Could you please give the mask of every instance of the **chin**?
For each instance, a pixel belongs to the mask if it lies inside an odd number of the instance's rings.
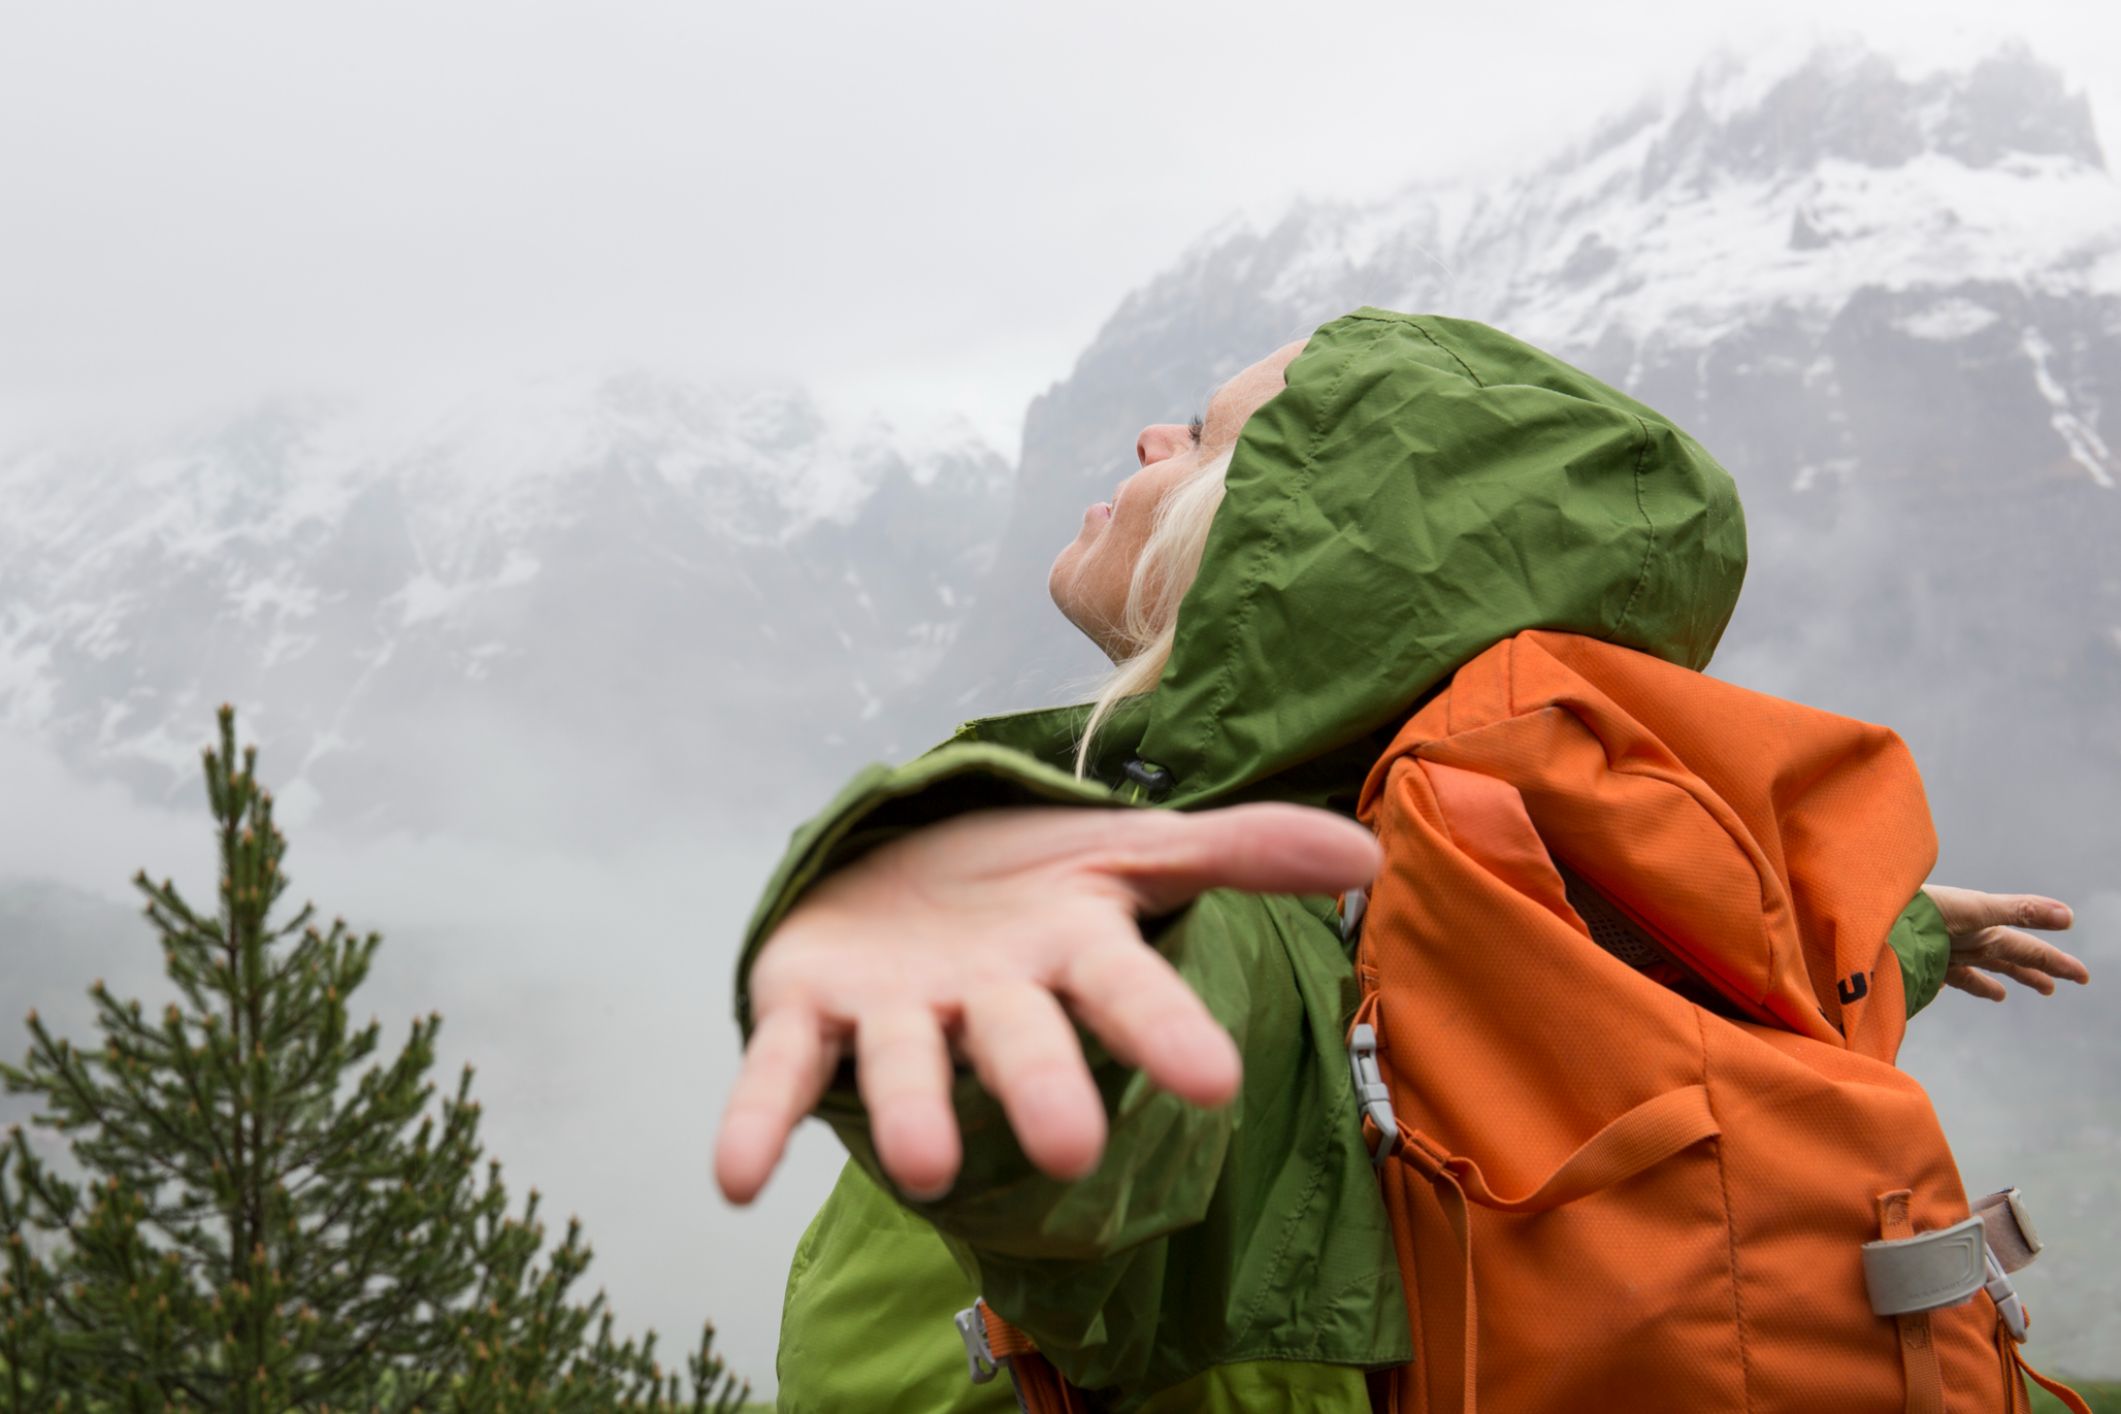
[[[1064,615],[1074,622],[1076,616],[1070,611],[1074,596],[1072,592],[1080,569],[1076,543],[1072,543],[1060,551],[1049,568],[1047,587],[1049,596]]]
[[[1089,638],[1103,651],[1107,651],[1105,641],[1089,626],[1094,619],[1083,602],[1079,590],[1080,566],[1065,549],[1054,563],[1049,573],[1048,592],[1055,606],[1070,625]]]
[[[1096,576],[1086,586],[1084,573],[1092,568],[1091,556],[1080,539],[1062,550],[1053,562],[1048,575],[1048,593],[1061,614],[1108,657],[1117,662],[1130,651],[1122,645],[1116,647],[1116,637],[1109,626],[1116,621],[1119,605],[1102,605],[1095,592]]]

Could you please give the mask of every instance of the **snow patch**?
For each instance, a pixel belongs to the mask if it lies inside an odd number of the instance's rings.
[[[307,655],[315,646],[318,640],[316,634],[291,632],[287,630],[277,629],[268,641],[262,655],[261,665],[268,669],[283,663],[295,661]]]
[[[106,753],[113,758],[140,760],[161,767],[174,778],[185,779],[197,773],[202,742],[195,736],[180,736],[168,725],[169,721],[190,721],[189,702],[167,714],[167,720],[153,723],[131,736],[115,742]],[[257,713],[251,711],[244,715],[255,726]]]
[[[317,589],[291,580],[259,578],[241,583],[231,590],[229,598],[245,624],[252,624],[263,610],[271,609],[276,616],[309,617],[314,614],[318,598]]]
[[[1954,341],[1968,337],[1996,323],[2000,316],[1994,311],[1964,297],[1952,297],[1940,301],[1898,322],[1898,327],[1913,338],[1931,341]]]
[[[445,617],[469,594],[465,587],[448,585],[424,572],[412,577],[394,598],[401,606],[400,623],[407,626]]]
[[[475,681],[484,680],[489,674],[491,666],[495,661],[510,654],[511,650],[506,644],[499,642],[487,642],[472,647],[463,654],[465,662],[464,672],[467,679]]]
[[[2067,391],[2051,370],[2049,362],[2054,350],[2038,329],[2029,327],[2021,339],[2021,348],[2031,363],[2037,388],[2051,409],[2050,424],[2067,446],[2072,460],[2081,465],[2099,487],[2113,489],[2116,482],[2108,465],[2108,447],[2095,427],[2072,408]]]
[[[1793,490],[1801,493],[1812,489],[1820,480],[1822,476],[1831,477],[1837,483],[1846,481],[1857,471],[1857,462],[1851,458],[1831,458],[1818,463],[1809,463],[1799,468],[1793,481]]]
[[[536,557],[519,548],[511,548],[501,568],[491,576],[448,583],[425,571],[415,574],[398,593],[386,601],[400,603],[400,624],[407,627],[452,615],[460,606],[478,595],[520,586],[535,578],[541,567]]]
[[[883,711],[885,704],[883,699],[874,692],[865,680],[856,677],[852,685],[861,704],[857,719],[866,722],[874,719]]]

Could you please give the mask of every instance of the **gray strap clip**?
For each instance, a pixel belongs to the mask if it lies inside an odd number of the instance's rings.
[[[1993,1250],[1985,1245],[1984,1250],[1987,1279],[1984,1288],[1996,1306],[2002,1325],[2014,1342],[2023,1343],[2029,1331],[2029,1316],[2004,1267]]]
[[[1351,941],[1358,936],[1367,905],[1366,891],[1359,887],[1346,890],[1341,899],[1340,932],[1344,943]]]
[[[2034,1261],[2043,1245],[2022,1202],[2019,1190],[2013,1187],[1985,1196],[1973,1205],[1974,1214],[1985,1224],[1988,1276],[1985,1288],[1998,1310],[2001,1322],[2014,1341],[2023,1343],[2029,1328],[2029,1315],[2009,1276]]]
[[[1378,1058],[1378,1040],[1374,1029],[1368,1022],[1354,1025],[1349,1042],[1348,1051],[1354,1086],[1363,1112],[1380,1130],[1380,1140],[1371,1154],[1373,1167],[1381,1165],[1397,1147],[1399,1140],[1398,1123]]]
[[[1865,1243],[1862,1255],[1873,1310],[1882,1316],[1938,1309],[1970,1300],[1976,1291],[1985,1291],[1996,1306],[2002,1326],[2015,1342],[2025,1341],[2030,1317],[2009,1276],[2034,1260],[2043,1247],[2016,1188],[1988,1195],[1973,1204],[1974,1215],[1961,1223],[1905,1239]]]
[[[2019,1189],[2012,1187],[1985,1196],[1972,1205],[1973,1213],[1983,1221],[1987,1231],[1987,1242],[2004,1273],[2016,1272],[2036,1259],[2043,1246],[2024,1206]]]
[[[1872,1310],[1883,1317],[1922,1312],[1962,1304],[1984,1288],[1989,1278],[1984,1224],[1976,1216],[1958,1223],[1905,1238],[1870,1241],[1862,1246],[1862,1260]]]
[[[956,1312],[952,1320],[964,1345],[968,1363],[970,1381],[974,1384],[986,1384],[994,1379],[1000,1367],[989,1345],[977,1300],[973,1306]]]

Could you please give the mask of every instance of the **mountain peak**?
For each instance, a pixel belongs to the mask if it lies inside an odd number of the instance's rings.
[[[1674,180],[1697,186],[1713,173],[1723,178],[1771,178],[1812,171],[1828,161],[1881,170],[1897,168],[1930,154],[1978,171],[2020,159],[2046,159],[2103,171],[2105,166],[2088,97],[2069,90],[2060,71],[2018,41],[2008,41],[1969,61],[1943,65],[1892,56],[1857,41],[1840,41],[1742,56],[1726,52],[1710,60],[1684,94],[1643,168],[1645,195]]]
[[[2060,70],[2017,42],[1990,47],[1973,56],[1898,56],[1855,42],[1810,43],[1714,57],[1674,96],[1631,107],[1575,148],[1496,194],[1445,261],[1453,276],[1401,294],[1412,305],[1435,303],[1505,323],[1558,346],[1590,350],[1610,335],[1705,345],[1775,307],[1810,324],[1832,318],[1859,289],[1904,290],[1978,280],[2012,288],[2095,293],[2121,288],[2121,189],[2106,168],[2087,97],[2070,90]]]

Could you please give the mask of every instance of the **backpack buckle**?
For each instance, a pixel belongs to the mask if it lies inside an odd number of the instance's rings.
[[[1981,1219],[1972,1216],[1961,1222],[1904,1237],[1866,1242],[1862,1248],[1862,1263],[1872,1310],[1883,1317],[1913,1314],[1959,1305],[1973,1298],[1993,1276],[2000,1277],[2000,1271],[1984,1261],[1988,1256]]]
[[[1358,937],[1363,919],[1367,909],[1367,895],[1364,889],[1357,887],[1348,890],[1342,895],[1340,903],[1340,934],[1344,944],[1354,941]]]
[[[2029,1317],[2025,1305],[1993,1249],[1984,1244],[1985,1283],[1984,1289],[1994,1303],[2003,1327],[2014,1342],[2023,1344],[2029,1331]]]
[[[2012,1273],[2031,1263],[2044,1248],[2018,1189],[2013,1187],[1988,1195],[1972,1205],[1973,1214],[1982,1219],[1986,1232],[1988,1245],[2005,1273]]]
[[[977,1385],[992,1382],[999,1370],[999,1364],[990,1347],[980,1309],[981,1302],[976,1301],[974,1306],[956,1312],[952,1320],[965,1348],[970,1382]]]
[[[1399,1126],[1378,1058],[1379,1047],[1376,1032],[1371,1024],[1357,1023],[1351,1030],[1348,1052],[1353,1081],[1362,1112],[1379,1130],[1377,1145],[1371,1152],[1373,1167],[1381,1166],[1399,1144]]]
[[[2009,1275],[2031,1263],[2044,1247],[2015,1186],[1989,1195],[1973,1204],[1974,1215],[1982,1221],[1985,1231],[1985,1290],[1995,1304],[2002,1324],[2013,1340],[2022,1344],[2029,1328],[2029,1314]]]

